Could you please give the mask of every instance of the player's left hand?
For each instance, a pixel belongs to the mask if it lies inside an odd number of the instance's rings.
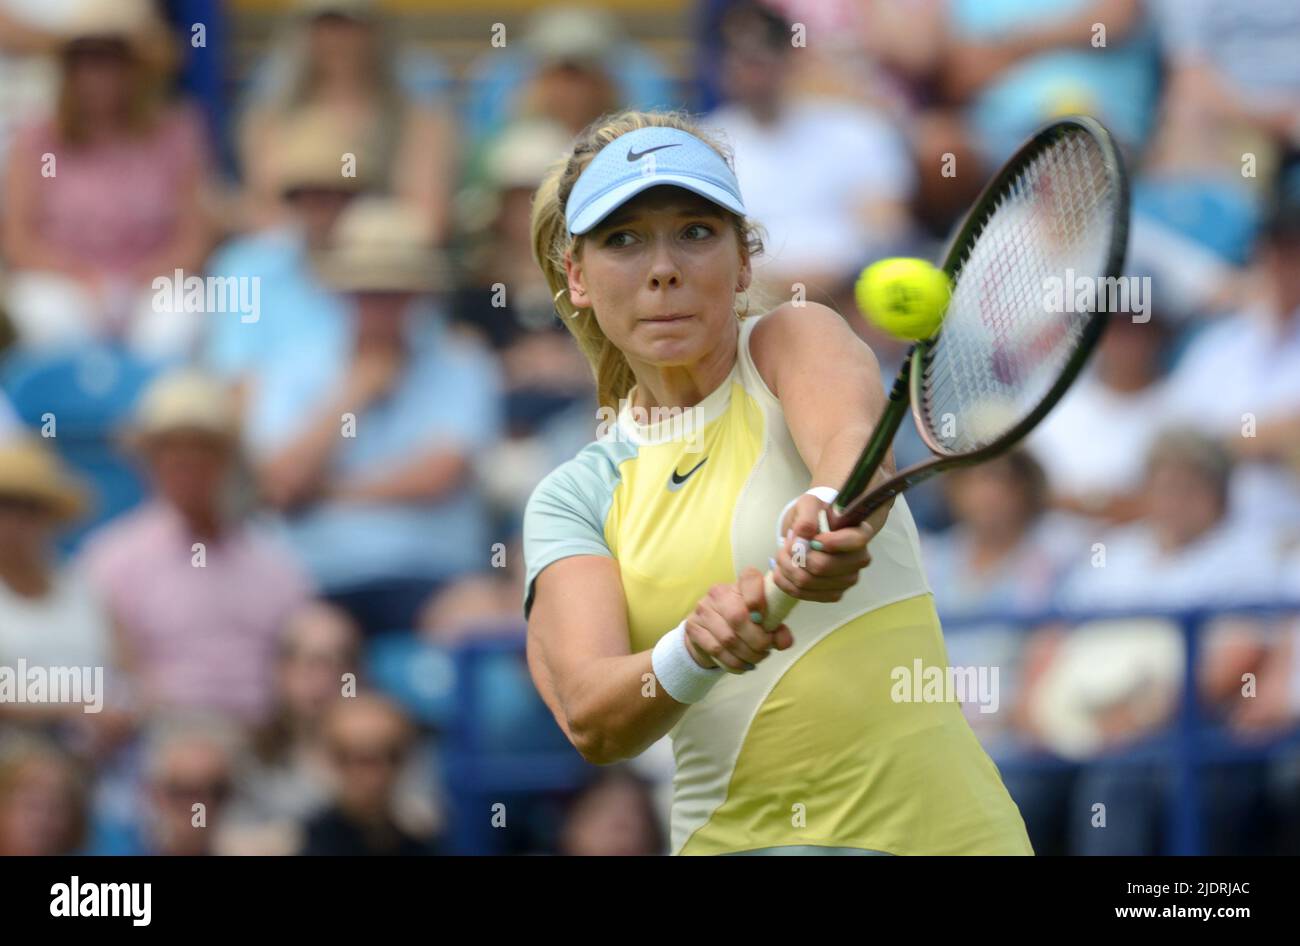
[[[778,587],[793,597],[804,601],[837,602],[848,589],[857,583],[860,571],[871,563],[871,556],[867,547],[875,532],[868,523],[832,531],[822,531],[819,523],[820,515],[830,505],[814,495],[804,494],[786,515],[782,525],[785,541],[774,559],[774,580]]]

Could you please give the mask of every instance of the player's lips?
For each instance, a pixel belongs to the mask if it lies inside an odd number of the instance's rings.
[[[683,321],[693,318],[693,316],[688,314],[669,314],[660,316],[654,316],[642,319],[641,321],[661,323],[667,323]]]

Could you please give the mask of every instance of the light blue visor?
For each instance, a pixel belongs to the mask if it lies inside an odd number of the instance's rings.
[[[566,223],[570,233],[576,235],[587,233],[618,207],[648,188],[666,185],[681,187],[739,215],[746,213],[735,175],[722,157],[711,147],[691,134],[673,128],[647,127],[620,136],[597,153],[575,183],[566,204]]]

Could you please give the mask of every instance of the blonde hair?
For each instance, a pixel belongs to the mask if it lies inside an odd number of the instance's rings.
[[[577,253],[583,238],[569,235],[565,218],[565,205],[578,178],[601,149],[626,133],[649,127],[665,127],[681,130],[701,139],[731,164],[730,150],[699,127],[687,113],[676,111],[641,111],[627,110],[599,119],[578,136],[568,157],[550,170],[534,194],[531,219],[531,229],[534,257],[542,269],[555,301],[556,310],[591,366],[600,406],[615,409],[636,382],[626,356],[603,333],[592,309],[577,309],[568,298],[565,253]],[[762,230],[746,218],[726,212],[733,220],[742,252],[749,258],[762,252]],[[750,305],[738,317],[748,317]]]

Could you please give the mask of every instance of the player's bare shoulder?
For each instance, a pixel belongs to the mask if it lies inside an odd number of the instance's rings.
[[[837,311],[821,303],[809,302],[798,304],[791,301],[782,304],[763,315],[753,329],[750,339],[750,354],[761,377],[771,391],[779,397],[779,373],[788,370],[798,371],[806,365],[811,371],[817,363],[824,363],[828,353],[866,352],[874,366],[869,347],[853,331]]]

